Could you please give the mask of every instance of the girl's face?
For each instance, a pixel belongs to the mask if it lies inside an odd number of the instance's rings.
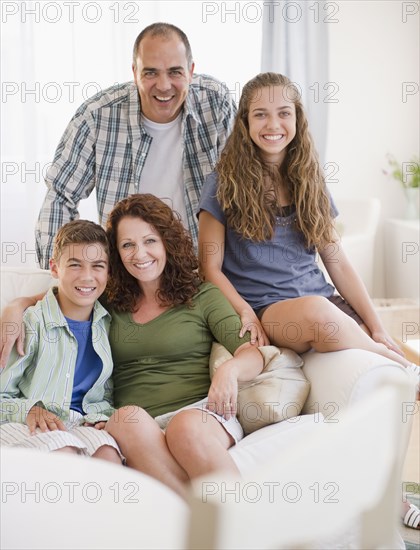
[[[166,251],[161,237],[153,227],[142,219],[137,217],[125,217],[120,220],[117,229],[117,244],[119,253],[123,264],[126,269],[138,282],[142,286],[153,284],[154,287],[158,287],[161,275],[166,264]]]
[[[288,99],[287,92],[287,88],[280,86],[271,86],[262,88],[256,91],[250,103],[248,114],[249,133],[252,140],[260,150],[263,159],[267,162],[277,164],[281,164],[285,157],[286,153],[287,147],[296,135],[296,112],[294,103]]]

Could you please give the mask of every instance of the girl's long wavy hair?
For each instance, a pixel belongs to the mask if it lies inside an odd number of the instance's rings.
[[[117,237],[118,226],[123,217],[138,218],[153,226],[162,239],[166,252],[166,263],[160,279],[160,287],[157,292],[157,298],[162,305],[177,305],[184,304],[191,305],[193,296],[197,293],[199,285],[201,281],[197,273],[198,263],[194,250],[192,240],[182,223],[178,214],[158,198],[151,194],[134,194],[116,204],[108,218],[106,229],[110,248],[110,275],[107,290],[107,299],[110,305],[118,311],[126,311],[133,312],[137,310],[138,299],[142,294],[142,290],[136,279],[128,273],[123,264],[118,250]]]
[[[273,237],[276,215],[279,205],[269,200],[263,178],[270,174],[274,190],[280,178],[292,203],[296,208],[296,228],[302,232],[307,246],[323,247],[333,240],[333,224],[330,201],[323,175],[308,127],[308,123],[302,105],[298,88],[286,77],[280,74],[268,72],[257,75],[244,86],[232,133],[229,137],[216,168],[219,184],[217,196],[231,228],[245,238],[255,241],[269,240]],[[294,103],[296,112],[296,135],[287,148],[286,155],[279,169],[264,165],[259,148],[255,145],[250,136],[248,117],[250,106],[258,91],[264,87],[282,86],[286,98]]]

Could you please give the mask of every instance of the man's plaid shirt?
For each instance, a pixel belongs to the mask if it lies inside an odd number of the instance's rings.
[[[78,217],[78,205],[80,200],[88,197],[95,187],[99,221],[104,226],[109,213],[117,202],[132,194],[141,192],[141,175],[152,140],[141,123],[141,109],[138,91],[133,81],[105,89],[81,105],[67,127],[57,148],[53,162],[46,175],[47,194],[40,212],[36,228],[36,243],[38,259],[42,268],[49,269],[48,261],[52,254],[53,240],[55,234],[62,225]],[[184,106],[182,123],[183,149],[184,195],[189,227],[193,240],[197,243],[197,222],[196,215],[200,194],[206,175],[212,171],[233,125],[236,108],[225,85],[206,75],[194,75]],[[158,195],[158,181],[155,188]]]

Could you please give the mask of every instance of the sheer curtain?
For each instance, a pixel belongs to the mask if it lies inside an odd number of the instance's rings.
[[[263,28],[262,59],[261,64],[263,72],[272,71],[284,74],[297,84],[302,94],[302,100],[308,117],[310,130],[315,142],[322,165],[325,160],[328,108],[329,103],[338,101],[335,96],[338,90],[337,84],[329,82],[328,59],[328,25],[338,21],[336,17],[337,2],[326,2],[322,0],[314,2],[301,1],[267,0],[264,13]]]

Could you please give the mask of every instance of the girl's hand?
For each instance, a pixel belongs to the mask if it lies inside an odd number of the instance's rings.
[[[240,338],[244,336],[246,332],[250,332],[251,337],[250,344],[261,346],[266,345],[270,345],[270,342],[262,326],[260,321],[253,311],[246,311],[241,314],[241,319],[242,327],[239,334]]]
[[[375,342],[380,343],[384,345],[389,349],[395,352],[404,357],[404,353],[400,348],[385,330],[379,330],[372,332],[371,337]]]
[[[36,428],[39,428],[42,432],[53,431],[58,430],[67,431],[64,424],[56,415],[49,411],[41,407],[34,405],[30,410],[26,418],[26,423],[30,431],[31,435],[35,434]]]
[[[209,390],[207,408],[213,412],[215,412],[227,419],[236,416],[237,408],[238,382],[236,368],[231,363],[231,361],[227,361],[217,369],[213,377],[212,383]]]

